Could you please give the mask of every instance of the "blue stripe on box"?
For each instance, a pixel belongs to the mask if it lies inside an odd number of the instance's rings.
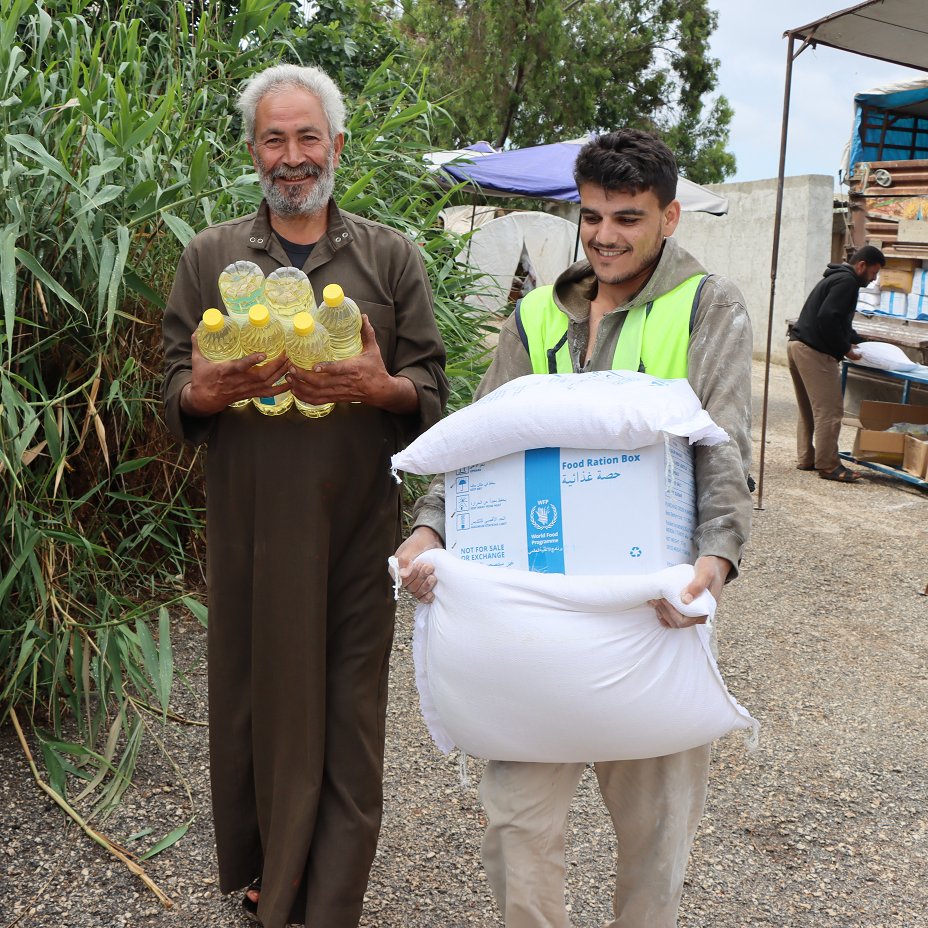
[[[561,500],[560,449],[556,448],[530,449],[524,453],[527,554],[529,571],[548,573],[565,573],[562,507]]]

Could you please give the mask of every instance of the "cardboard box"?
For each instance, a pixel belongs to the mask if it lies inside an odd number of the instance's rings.
[[[924,479],[928,479],[928,438],[920,438],[910,435],[905,435],[903,462],[903,470],[912,475]]]
[[[902,433],[885,431],[896,423],[907,423],[928,424],[928,406],[916,404],[899,404],[865,400],[860,403],[859,417],[861,425],[856,434],[852,455],[857,459],[878,462],[898,467],[902,465],[904,455],[906,434]]]
[[[686,439],[668,436],[661,443],[631,451],[537,448],[468,467],[446,475],[446,548],[459,557],[490,565],[541,572],[580,575],[643,574],[676,564],[693,562],[692,538],[696,522],[693,452]]]

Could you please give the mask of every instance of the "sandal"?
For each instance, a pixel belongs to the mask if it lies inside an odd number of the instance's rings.
[[[259,876],[247,887],[242,899],[242,908],[246,917],[259,924],[258,911],[258,900],[252,899],[249,895],[250,891],[260,894],[262,881]]]
[[[852,483],[859,481],[863,476],[859,473],[851,470],[839,464],[836,468],[830,471],[820,471],[819,476],[823,479],[835,481],[839,482]]]
[[[801,465],[797,465],[795,469],[802,471],[812,471],[816,469],[813,465],[805,466]]]

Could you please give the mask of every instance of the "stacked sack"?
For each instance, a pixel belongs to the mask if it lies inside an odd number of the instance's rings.
[[[508,566],[512,561],[464,555],[465,530],[449,535],[449,550],[428,551],[420,557],[432,563],[437,581],[434,602],[417,608],[414,637],[416,674],[423,716],[438,747],[490,759],[541,762],[589,762],[663,756],[710,742],[735,728],[757,731],[757,722],[729,695],[712,654],[710,626],[670,629],[662,626],[648,600],[664,597],[685,615],[714,615],[715,604],[708,592],[687,607],[678,598],[693,576],[690,545],[667,545],[643,570],[635,566],[646,560],[647,546],[631,544],[628,523],[640,518],[633,504],[582,510],[591,535],[614,535],[618,570],[589,575],[580,556],[571,567],[566,529],[572,496],[582,486],[605,499],[624,483],[635,487],[636,468],[661,469],[644,512],[685,506],[685,484],[693,479],[676,444],[721,444],[728,436],[714,424],[685,380],[661,380],[633,372],[597,372],[577,375],[529,375],[509,383],[441,421],[392,460],[394,471],[446,475],[448,527],[465,512],[485,531],[502,530],[514,518],[524,539],[542,538],[545,556],[528,569]],[[521,505],[494,513],[492,507],[511,490],[505,470],[495,466],[506,459],[525,475],[515,480]],[[561,477],[542,484],[540,500],[530,475],[537,449],[550,451],[541,464]],[[454,492],[464,476],[468,500]]]
[[[928,263],[912,258],[900,258],[890,257],[874,283],[859,290],[857,311],[866,314],[876,313],[913,320],[928,320]]]
[[[923,260],[921,266],[914,268],[913,279],[907,303],[907,318],[918,320],[928,320],[928,267]]]
[[[859,288],[856,311],[865,315],[875,314],[881,312],[881,293],[879,280],[875,280],[866,287]]]
[[[898,318],[906,318],[909,293],[913,285],[913,270],[915,262],[911,259],[887,258],[886,264],[881,270],[878,277],[880,292],[880,313]]]

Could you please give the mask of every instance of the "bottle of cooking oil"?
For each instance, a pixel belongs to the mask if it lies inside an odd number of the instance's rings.
[[[242,260],[228,265],[219,276],[218,285],[222,299],[231,318],[241,326],[248,322],[248,313],[252,306],[262,303],[265,284],[264,273],[258,265],[250,261]]]
[[[271,313],[279,319],[287,331],[291,330],[294,316],[301,312],[315,313],[316,303],[311,283],[305,273],[296,267],[281,267],[269,274],[265,282],[264,301]]]
[[[240,359],[243,354],[238,326],[221,313],[217,308],[209,308],[203,314],[202,319],[197,329],[197,341],[201,354],[210,362],[217,362]],[[241,407],[247,405],[250,401],[246,399],[229,404],[233,407]]]
[[[279,356],[285,347],[285,334],[281,323],[270,315],[268,308],[263,304],[257,304],[250,309],[248,316],[248,324],[241,329],[241,342],[244,355],[260,352],[266,354],[266,359],[260,366]],[[288,390],[274,396],[266,397],[254,397],[251,401],[261,413],[268,415],[279,415],[285,413],[293,403],[292,393]],[[279,385],[286,381],[283,377],[274,384]]]
[[[341,286],[337,284],[328,284],[323,291],[323,303],[316,312],[317,319],[328,332],[333,359],[342,360],[352,357],[362,352],[362,344],[360,334],[362,323],[361,314],[356,303],[345,296]]]
[[[309,312],[299,312],[293,319],[293,330],[287,338],[287,356],[296,366],[305,370],[311,370],[316,363],[332,360],[328,334],[322,325],[317,322]],[[328,414],[334,408],[334,403],[315,405],[304,402],[294,396],[295,407],[305,416],[312,418],[319,418]]]

